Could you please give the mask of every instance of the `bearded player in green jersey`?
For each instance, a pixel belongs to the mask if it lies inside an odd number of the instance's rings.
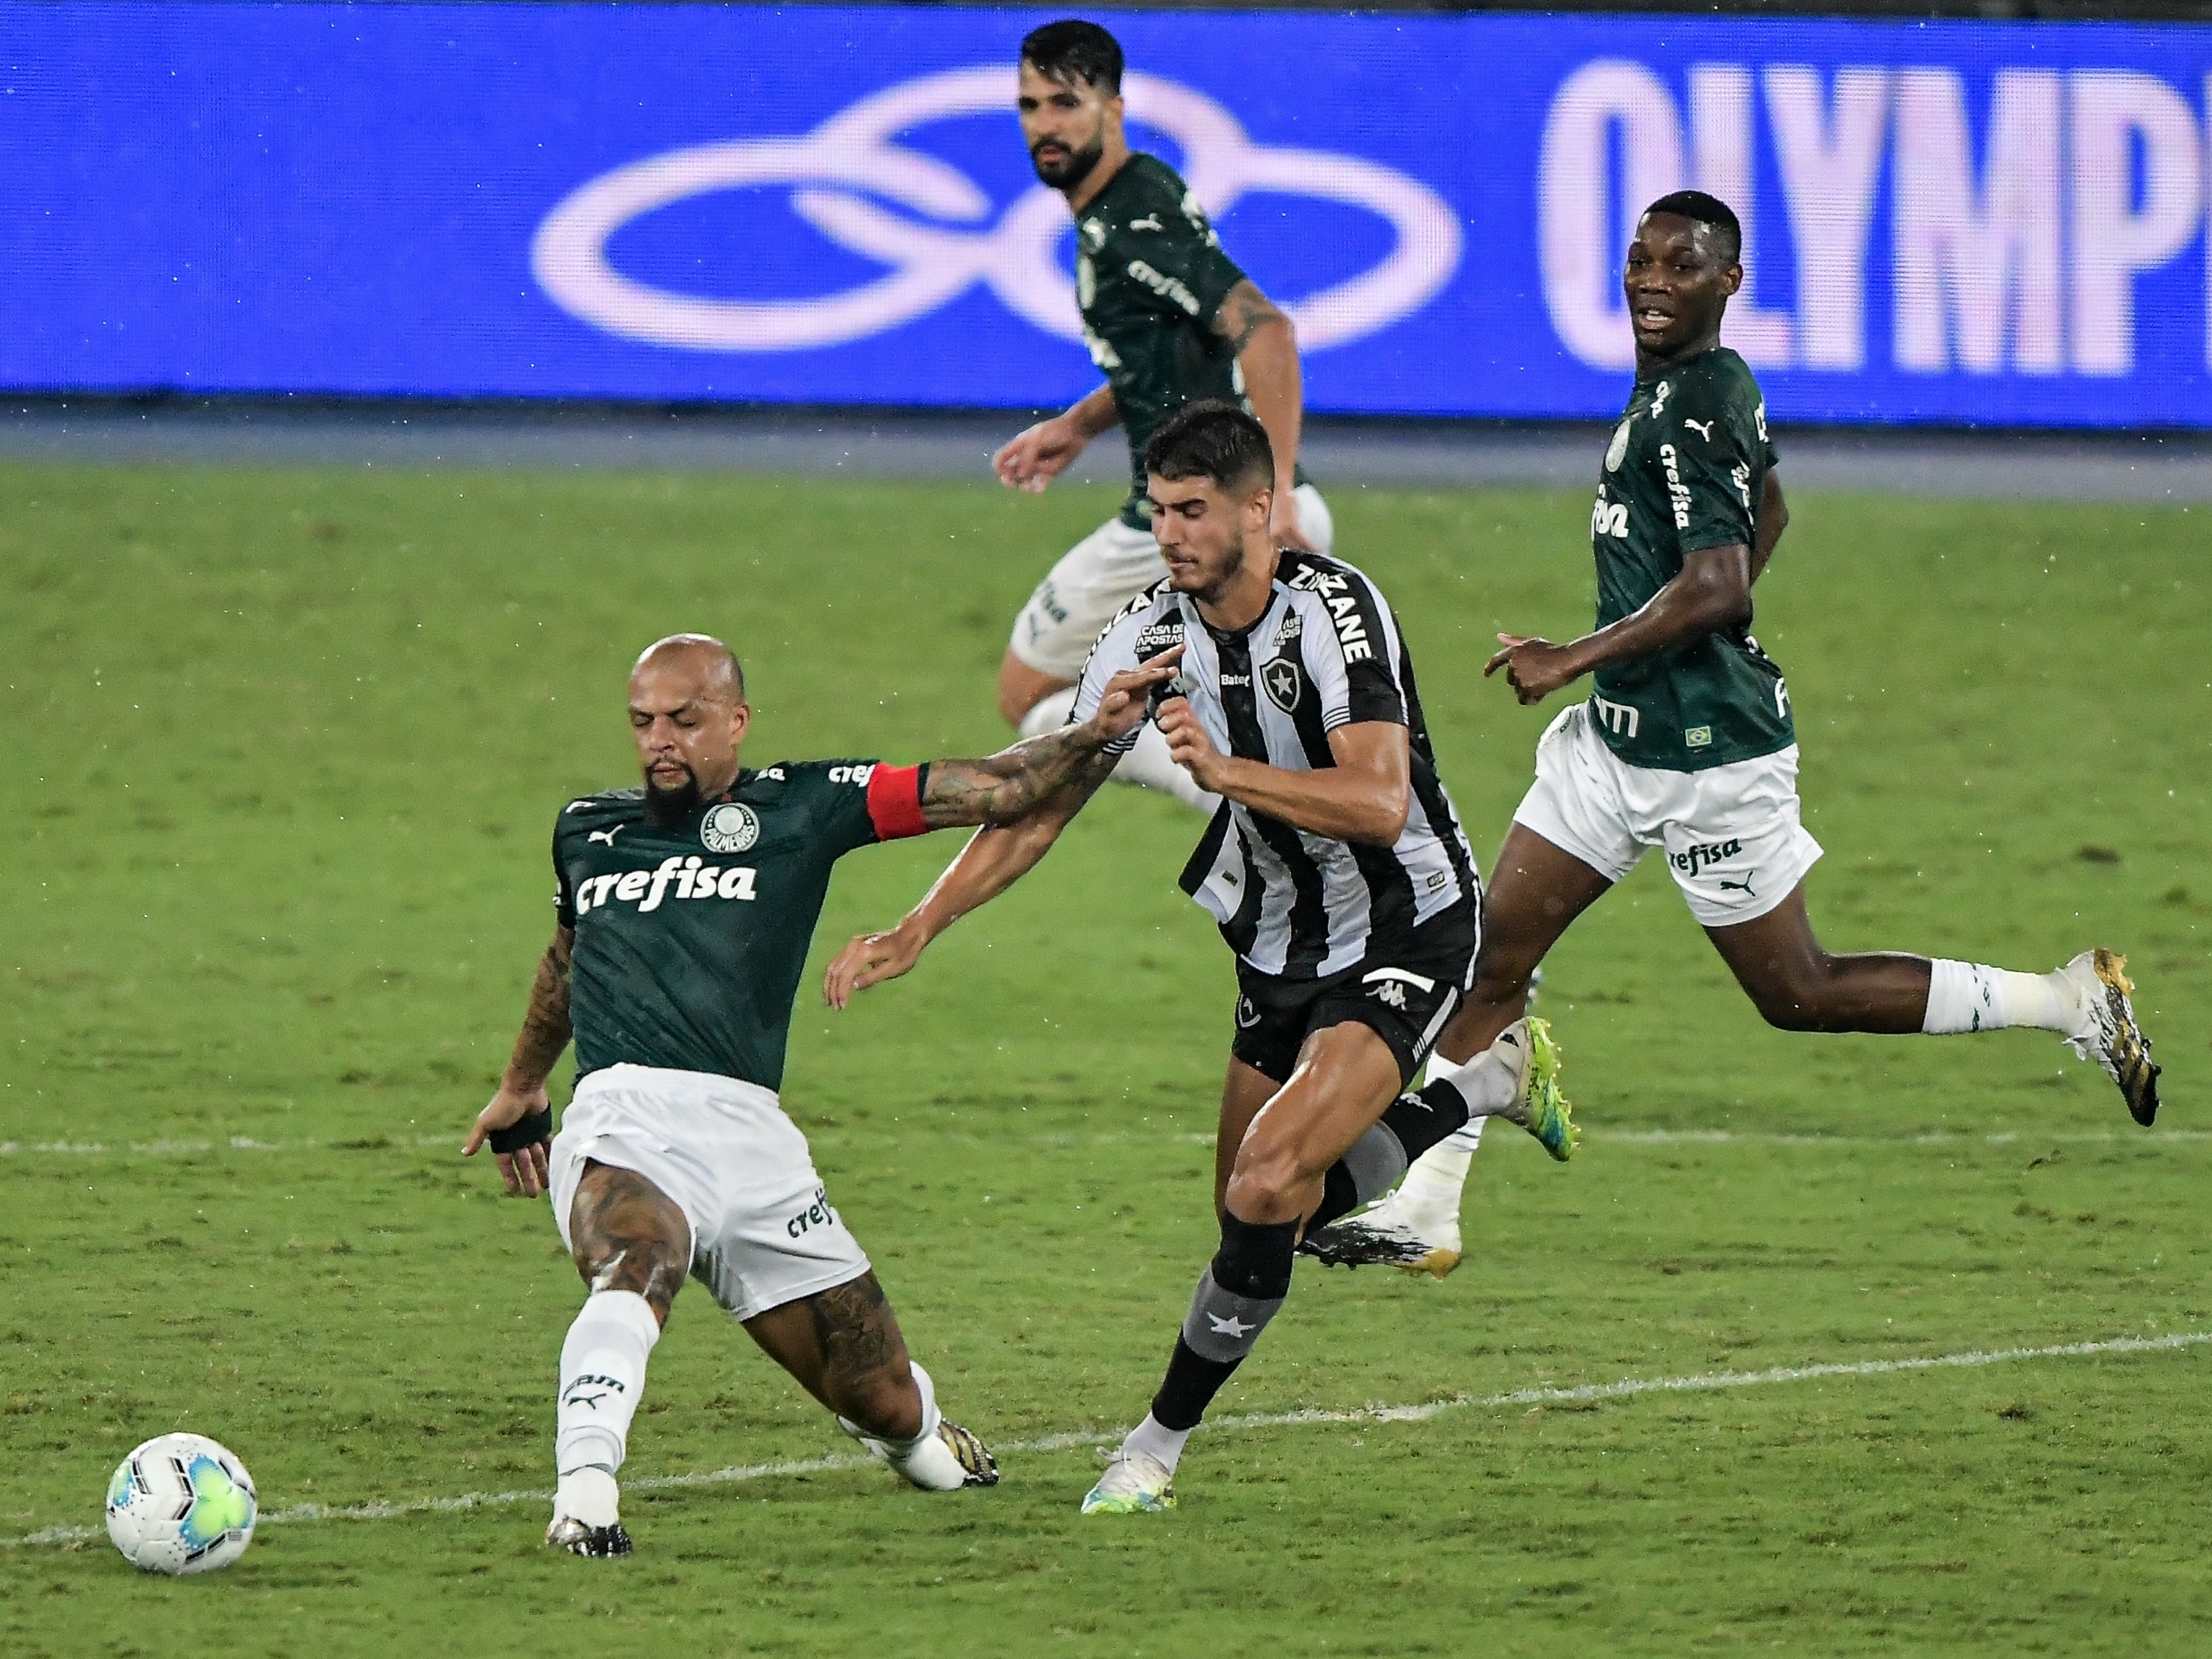
[[[1691,910],[1764,1018],[1784,1030],[1945,1035],[2023,1026],[2055,1031],[2114,1079],[2137,1123],[2154,1121],[2159,1073],[2133,1012],[2124,958],[2098,948],[2045,975],[1896,953],[1831,955],[1811,930],[1802,884],[1822,850],[1800,822],[1796,737],[1783,673],[1751,636],[1752,590],[1788,522],[1761,392],[1741,358],[1719,343],[1726,303],[1742,282],[1737,216],[1711,195],[1686,191],[1657,200],[1643,216],[1627,254],[1624,283],[1636,342],[1638,382],[1604,456],[1590,526],[1598,579],[1598,628],[1569,644],[1506,635],[1485,673],[1503,672],[1523,704],[1533,704],[1590,674],[1593,694],[1558,716],[1539,742],[1534,783],[1517,811],[1487,887],[1474,988],[1436,1048],[1455,1063],[1480,1052],[1522,1012],[1532,975],[1558,937],[1652,848],[1661,850]],[[1384,1202],[1311,1240],[1311,1253],[1345,1263],[1382,1261],[1442,1276],[1459,1260],[1458,1212],[1474,1139],[1465,1130],[1430,1152]]]
[[[1093,642],[1127,602],[1167,574],[1152,530],[1143,457],[1149,437],[1181,407],[1207,399],[1243,404],[1262,424],[1277,461],[1270,532],[1277,547],[1328,554],[1334,530],[1327,503],[1297,468],[1303,394],[1292,324],[1227,254],[1196,196],[1163,160],[1127,146],[1121,90],[1124,56],[1114,36],[1095,23],[1070,18],[1034,29],[1021,44],[1017,103],[1024,139],[1038,179],[1064,197],[1075,220],[1077,297],[1087,348],[1107,381],[1063,412],[1032,425],[996,452],[993,465],[1007,487],[1040,492],[1095,439],[1120,424],[1127,441],[1133,484],[1121,511],[1056,562],[1018,617],[999,673],[1000,710],[1025,736],[1048,732],[1065,721]],[[1169,758],[1164,737],[1148,723],[1115,777],[1165,792],[1210,814],[1219,803]]]
[[[464,1152],[490,1143],[510,1192],[551,1194],[556,1222],[590,1291],[561,1352],[555,1452],[558,1483],[547,1544],[583,1556],[629,1554],[616,1480],[652,1351],[686,1275],[692,1276],[854,1437],[915,1486],[934,1491],[995,1483],[996,1463],[976,1437],[941,1418],[929,1375],[911,1359],[871,1263],[829,1201],[803,1136],[777,1097],[796,987],[836,860],[857,848],[951,825],[1007,825],[1076,781],[1095,789],[1169,666],[1119,675],[1091,718],[980,761],[939,761],[918,768],[823,760],[743,769],[737,757],[750,719],[740,668],[726,646],[702,635],[674,635],[647,649],[632,672],[628,702],[644,784],[570,801],[556,823],[556,926],[499,1091],[477,1120]],[[544,1084],[573,1036],[579,1079],[556,1139]]]

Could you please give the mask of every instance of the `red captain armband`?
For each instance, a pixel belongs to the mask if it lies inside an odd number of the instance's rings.
[[[866,804],[872,823],[879,839],[885,842],[922,835],[930,829],[922,814],[921,794],[926,766],[893,766],[878,763],[872,770],[866,789]]]

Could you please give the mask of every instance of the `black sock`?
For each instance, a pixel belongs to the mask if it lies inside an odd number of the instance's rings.
[[[1166,1428],[1185,1430],[1196,1426],[1213,1397],[1246,1357],[1288,1294],[1298,1228],[1297,1223],[1254,1224],[1224,1213],[1220,1249],[1200,1281],[1162,1384],[1152,1404],[1152,1416]]]
[[[1306,1224],[1309,1234],[1346,1215],[1392,1185],[1412,1162],[1464,1126],[1470,1117],[1466,1100],[1450,1083],[1437,1080],[1415,1093],[1400,1095],[1383,1112],[1377,1125],[1346,1158],[1332,1165],[1325,1176],[1323,1198]],[[1376,1158],[1370,1139],[1379,1131],[1397,1143],[1397,1152],[1386,1158]],[[1354,1168],[1367,1170],[1367,1180],[1377,1183],[1374,1191],[1367,1191]]]
[[[1400,1095],[1382,1114],[1381,1122],[1393,1133],[1403,1146],[1408,1164],[1466,1125],[1471,1117],[1468,1103],[1458,1089],[1449,1082],[1437,1079],[1415,1093]]]

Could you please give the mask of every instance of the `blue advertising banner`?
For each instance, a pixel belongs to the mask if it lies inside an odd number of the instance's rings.
[[[8,387],[1028,406],[1067,401],[1096,384],[1073,309],[1073,231],[1062,202],[1031,176],[1011,108],[1017,42],[1047,11],[900,8],[64,3],[2,3],[0,385]],[[1605,416],[1620,407],[1632,354],[1617,276],[1628,227],[1643,202],[1686,183],[1721,194],[1745,219],[1747,278],[1728,330],[1784,419],[2013,424],[2212,426],[2212,307],[2205,245],[2212,168],[2212,29],[2145,25],[1188,13],[1108,15],[1129,53],[1133,137],[1183,170],[1237,258],[1297,321],[1314,409],[1413,416]]]

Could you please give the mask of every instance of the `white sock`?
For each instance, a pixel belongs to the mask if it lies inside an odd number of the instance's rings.
[[[609,1290],[590,1294],[569,1329],[562,1351],[555,1449],[556,1468],[566,1487],[568,1475],[591,1468],[604,1471],[611,1480],[625,1458],[627,1433],[642,1394],[648,1357],[659,1335],[659,1325],[648,1302],[636,1292]]]
[[[1923,1029],[1924,1034],[1951,1035],[2015,1027],[2039,1028],[2071,1036],[2082,1022],[2075,998],[2057,974],[2029,974],[1955,960],[1931,959],[1931,980]]]
[[[1517,1097],[1521,1083],[1520,1074],[1495,1052],[1495,1045],[1461,1066],[1455,1066],[1439,1056],[1431,1059],[1429,1081],[1449,1080],[1467,1101],[1471,1114],[1468,1123],[1413,1162],[1401,1188],[1412,1197],[1431,1197],[1448,1200],[1455,1209],[1489,1116]]]
[[[1054,732],[1065,726],[1076,699],[1078,688],[1071,685],[1049,694],[1041,700],[1024,714],[1018,726],[1019,735],[1025,739]]]
[[[1158,1462],[1172,1474],[1191,1431],[1170,1429],[1160,1424],[1148,1413],[1146,1417],[1123,1441],[1123,1450],[1143,1453]]]

